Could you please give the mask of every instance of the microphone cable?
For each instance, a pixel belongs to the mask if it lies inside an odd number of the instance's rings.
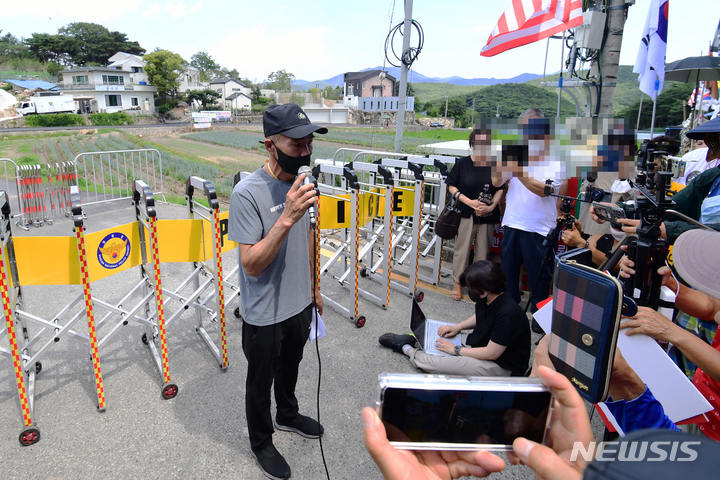
[[[319,314],[316,305],[316,289],[318,278],[317,259],[319,246],[317,241],[317,237],[315,234],[317,225],[312,225],[314,249],[313,254],[312,270],[311,274],[312,278],[312,289],[313,311],[315,322],[315,338],[316,352],[318,363],[318,378],[316,396],[317,422],[320,426],[320,399],[321,377],[322,372],[318,333],[319,325]],[[321,453],[321,455],[327,479],[330,480],[329,472],[325,457],[322,439],[322,434],[318,437]]]

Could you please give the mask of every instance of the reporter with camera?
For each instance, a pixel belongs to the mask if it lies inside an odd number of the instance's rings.
[[[612,234],[595,234],[588,237],[583,236],[582,232],[583,224],[577,219],[571,229],[565,229],[562,234],[562,241],[570,248],[586,248],[590,250],[592,254],[592,262],[597,268],[607,259],[607,255],[611,252],[617,244],[618,240],[614,238]]]
[[[499,206],[504,192],[502,179],[491,179],[490,155],[489,148],[491,144],[490,131],[486,129],[475,129],[470,133],[469,142],[473,155],[458,158],[447,178],[448,192],[452,196],[459,192],[461,217],[453,253],[453,272],[454,284],[451,295],[454,300],[462,300],[462,287],[460,283],[460,277],[469,264],[470,252],[474,239],[474,261],[485,260],[492,245],[494,226],[501,219]]]

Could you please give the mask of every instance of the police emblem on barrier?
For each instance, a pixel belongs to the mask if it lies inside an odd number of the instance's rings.
[[[98,247],[97,256],[99,262],[105,269],[114,269],[123,265],[128,258],[131,250],[131,245],[128,238],[123,234],[118,232],[114,232],[103,238]]]

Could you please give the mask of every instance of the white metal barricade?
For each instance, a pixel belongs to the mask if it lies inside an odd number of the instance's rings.
[[[388,307],[390,302],[390,295],[392,264],[392,240],[393,220],[394,180],[391,172],[385,166],[369,163],[356,162],[348,164],[348,168],[354,171],[360,179],[358,183],[361,191],[362,206],[365,211],[361,217],[362,221],[359,227],[359,233],[364,240],[358,255],[358,262],[361,266],[360,277],[367,277],[381,283],[384,298],[378,297],[363,289],[359,289],[359,294],[384,309]]]
[[[317,264],[319,268],[318,279],[327,274],[336,263],[341,260],[341,272],[333,277],[343,289],[350,292],[353,302],[350,307],[346,307],[326,293],[321,293],[325,305],[337,311],[352,321],[358,329],[366,324],[366,317],[359,314],[359,290],[358,286],[359,268],[358,264],[359,242],[360,188],[356,174],[350,168],[330,165],[316,165],[313,170],[313,175],[318,179],[318,188],[320,195],[318,203],[318,233],[323,227],[324,218],[328,218],[328,214],[322,206],[324,198],[337,203],[338,215],[344,217],[337,220],[342,227],[335,229],[339,232],[339,236],[334,236],[328,233],[321,240],[316,232],[317,251],[334,249],[331,256],[324,264],[320,265],[318,252]],[[345,216],[347,203],[350,207],[349,223]]]
[[[210,182],[192,175],[186,182],[186,198],[190,220],[197,219],[206,220],[210,230],[212,254],[212,261],[209,265],[203,260],[192,262],[191,274],[173,290],[164,289],[168,306],[175,300],[179,305],[176,310],[168,315],[166,323],[168,326],[186,310],[192,308],[195,314],[195,329],[208,347],[224,372],[229,364],[227,354],[225,309],[234,296],[225,297],[225,284],[222,262],[222,230],[219,215],[219,205],[215,189]],[[211,323],[220,323],[220,346],[215,345],[203,323],[205,315]],[[208,208],[196,200],[196,191],[202,192],[208,202]],[[201,241],[205,246],[205,234],[201,231]],[[231,290],[239,294],[238,286],[231,286]],[[232,270],[228,276],[233,275],[237,270]],[[206,222],[201,222],[204,228]]]
[[[77,155],[74,160],[76,177],[85,190],[81,192],[84,205],[107,202],[132,198],[133,193],[133,181],[139,180],[150,186],[152,193],[164,200],[162,160],[160,152],[155,149],[137,149],[133,150],[107,151],[103,152],[88,152]]]

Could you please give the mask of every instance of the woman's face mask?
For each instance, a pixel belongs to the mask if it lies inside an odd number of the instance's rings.
[[[487,297],[488,293],[484,292],[481,294],[473,290],[469,289],[468,290],[468,296],[473,303],[478,303],[482,301]]]
[[[618,230],[614,228],[611,228],[611,234],[616,241],[620,242],[626,237],[626,233],[621,230]]]

